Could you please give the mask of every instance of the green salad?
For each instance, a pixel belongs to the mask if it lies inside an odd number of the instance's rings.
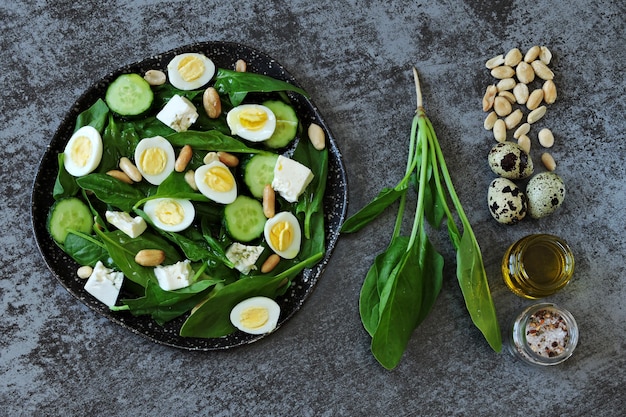
[[[286,92],[307,96],[307,92],[285,81],[256,73],[218,68],[203,53],[176,54],[165,70],[153,69],[143,74],[120,74],[106,87],[106,94],[77,116],[75,128],[64,151],[58,154],[58,170],[47,227],[56,244],[78,264],[77,276],[85,279],[85,290],[113,310],[151,316],[159,326],[185,315],[179,334],[184,337],[218,338],[239,330],[256,335],[273,331],[281,311],[274,300],[287,291],[301,271],[318,263],[326,252],[323,203],[328,165],[328,150],[312,143]]]

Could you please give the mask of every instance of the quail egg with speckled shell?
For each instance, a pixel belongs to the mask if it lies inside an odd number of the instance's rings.
[[[536,175],[530,179],[526,187],[526,195],[528,199],[528,213],[532,218],[537,219],[547,216],[555,212],[561,205],[564,199],[566,190],[565,185],[561,177],[552,172],[543,172]]]
[[[493,218],[500,223],[510,225],[518,223],[526,216],[528,207],[527,203],[527,199],[523,191],[512,181],[508,179],[499,177],[493,180],[490,185],[488,191],[488,204],[489,210]]]
[[[507,141],[499,143],[493,146],[489,153],[488,158],[489,166],[494,173],[504,178],[514,180],[527,178],[532,174],[534,169],[532,160],[529,154],[516,143]]]

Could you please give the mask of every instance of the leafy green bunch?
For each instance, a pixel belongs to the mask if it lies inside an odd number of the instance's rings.
[[[427,234],[425,221],[435,228],[439,228],[445,218],[450,240],[456,252],[456,275],[470,316],[493,350],[500,352],[502,344],[501,335],[484,267],[480,248],[454,187],[434,129],[423,108],[421,90],[417,71],[413,69],[417,99],[417,109],[412,121],[407,165],[405,175],[395,187],[382,189],[372,201],[346,220],[341,229],[343,233],[357,232],[375,219],[392,204],[399,200],[399,208],[391,239],[387,249],[376,257],[366,276],[360,293],[359,306],[360,316],[364,327],[372,338],[371,351],[380,364],[387,369],[393,369],[398,365],[413,332],[430,312],[442,287],[444,259],[431,244]],[[405,215],[407,193],[412,187],[417,191],[417,201],[410,236],[404,236],[400,234]],[[462,226],[461,234],[448,202],[449,198]]]

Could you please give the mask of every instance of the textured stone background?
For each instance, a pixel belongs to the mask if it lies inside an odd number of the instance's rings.
[[[625,8],[624,1],[592,0],[518,2],[504,1],[271,1],[68,1],[17,1],[0,4],[1,82],[0,141],[2,145],[0,235],[0,415],[250,415],[347,416],[361,415],[486,416],[519,415],[614,416],[626,400],[626,296],[624,186],[626,150],[624,114]],[[395,184],[402,174],[414,102],[411,66],[419,67],[427,110],[437,130],[462,201],[479,240],[503,332],[517,312],[531,303],[508,292],[499,275],[499,261],[506,247],[521,236],[537,232],[557,233],[568,240],[576,254],[576,275],[570,286],[550,299],[569,309],[579,321],[581,341],[572,359],[552,369],[533,369],[504,354],[494,354],[470,322],[454,274],[454,257],[444,234],[434,236],[447,260],[445,285],[431,315],[415,333],[400,366],[391,373],[379,367],[369,352],[369,339],[359,321],[357,303],[361,283],[374,256],[385,248],[395,214],[384,215],[370,231],[342,237],[323,278],[300,312],[274,335],[252,345],[223,352],[188,352],[157,345],[99,317],[69,295],[50,274],[37,250],[30,225],[30,192],[40,159],[61,119],[84,89],[115,68],[182,45],[204,40],[237,41],[262,50],[283,64],[311,94],[336,137],[348,170],[350,213],[355,212],[383,187]],[[507,228],[490,219],[485,202],[487,185],[493,177],[485,162],[492,139],[482,127],[481,97],[490,78],[483,61],[516,46],[525,50],[536,43],[552,48],[559,98],[540,124],[553,128],[557,142],[553,152],[569,192],[563,207],[552,217]]]

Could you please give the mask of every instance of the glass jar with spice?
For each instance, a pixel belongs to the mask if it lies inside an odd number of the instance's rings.
[[[578,342],[578,325],[570,312],[551,303],[539,303],[526,308],[514,321],[509,346],[511,353],[525,362],[536,365],[555,365],[563,362],[571,356]]]
[[[525,298],[536,299],[552,295],[569,283],[573,275],[574,269],[574,256],[566,241],[556,236],[549,234],[533,234],[520,239],[509,247],[503,256],[501,268],[503,279],[508,288],[517,295]]]

